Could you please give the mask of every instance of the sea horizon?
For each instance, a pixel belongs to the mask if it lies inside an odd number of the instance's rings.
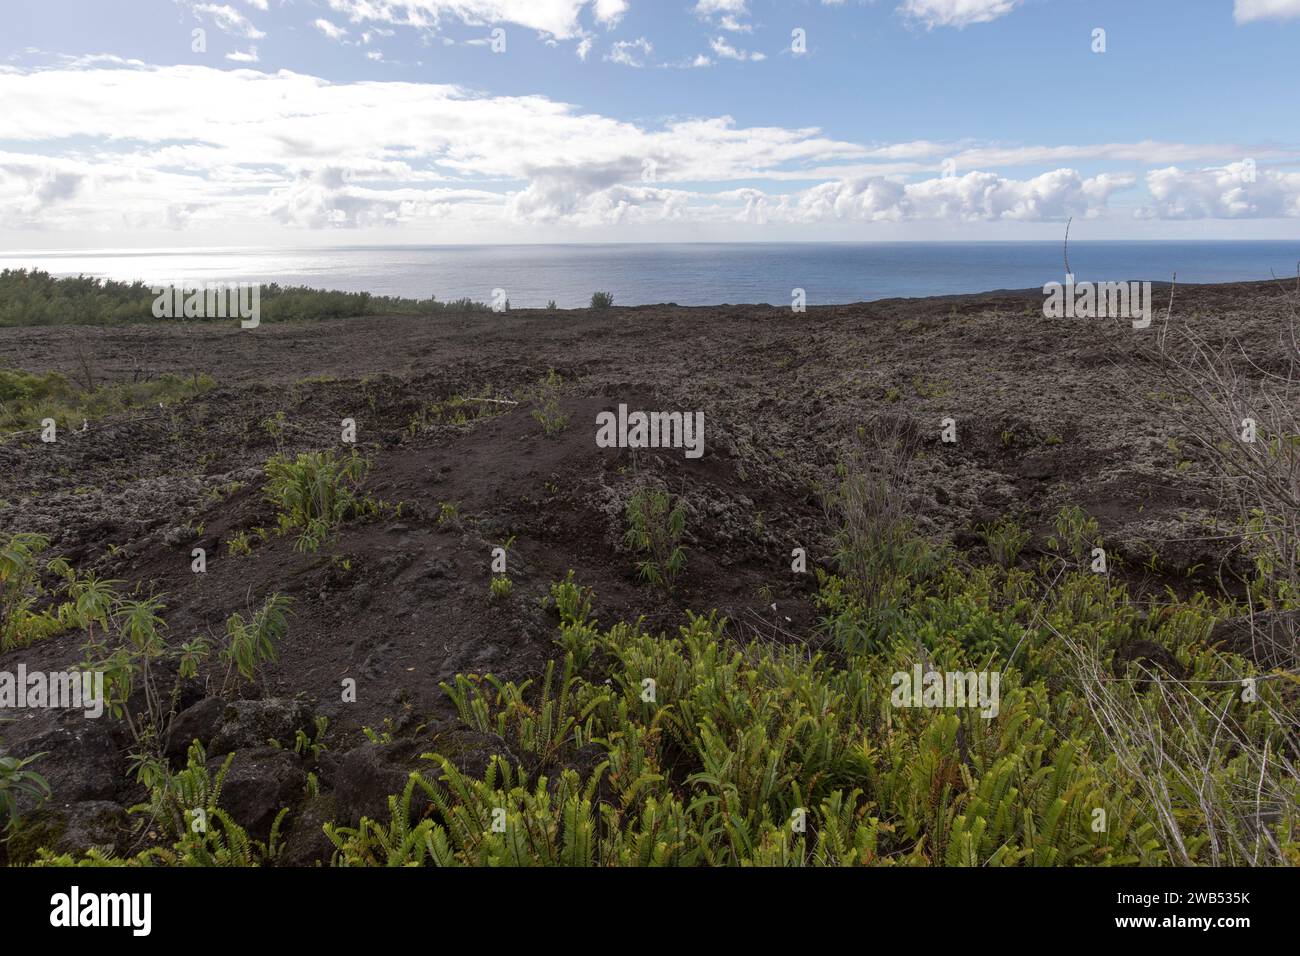
[[[797,289],[803,289],[809,305],[980,293],[1038,287],[1063,278],[1065,243],[1046,240],[866,241],[797,241],[339,245],[303,247],[216,247],[27,251],[0,256],[0,269],[41,269],[54,275],[159,283],[244,281],[418,298],[490,300],[501,289],[515,308],[586,306],[593,291],[610,291],[619,305],[788,304]],[[1159,240],[1072,240],[1068,247],[1071,270],[1078,280],[1179,282],[1189,284],[1259,281],[1295,275],[1300,255],[1300,240],[1201,239]]]

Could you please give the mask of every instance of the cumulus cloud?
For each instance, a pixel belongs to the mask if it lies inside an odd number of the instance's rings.
[[[92,178],[89,170],[82,165],[68,160],[39,158],[34,161],[31,155],[0,153],[0,225],[11,226],[43,227],[62,218],[59,209],[68,210],[76,198],[86,193]]]
[[[1247,160],[1218,167],[1190,171],[1172,167],[1147,172],[1146,181],[1153,203],[1138,212],[1144,218],[1185,219],[1300,218],[1300,174],[1258,168]]]
[[[36,144],[35,152],[59,152],[61,139],[85,137],[103,189],[77,212],[84,227],[112,228],[129,216],[154,223],[189,221],[254,225],[268,216],[277,223],[315,228],[394,224],[453,213],[502,221],[513,215],[531,221],[625,217],[633,207],[679,209],[685,200],[665,201],[655,189],[637,186],[645,159],[652,159],[664,175],[701,179],[726,178],[768,167],[858,152],[852,144],[831,142],[815,132],[773,128],[737,129],[729,119],[681,122],[657,131],[587,113],[542,97],[490,97],[443,85],[385,82],[335,84],[289,72],[223,71],[200,66],[0,72],[0,97],[14,106],[0,114],[0,139]],[[0,206],[32,191],[32,184],[6,182],[0,189]],[[336,173],[341,169],[369,170],[366,190]],[[359,138],[344,132],[360,127],[370,134]]]
[[[758,52],[748,52],[734,47],[722,37],[718,37],[711,40],[710,47],[719,58],[741,61],[761,61],[767,58],[764,53]]]
[[[700,17],[708,17],[716,15],[728,15],[739,16],[748,14],[747,0],[697,0],[695,11]]]
[[[0,142],[20,144],[0,157],[0,217],[7,226],[115,230],[134,225],[222,228],[233,235],[261,235],[267,224],[312,229],[469,223],[500,232],[520,225],[755,222],[1041,221],[1104,215],[1115,193],[1139,184],[1133,173],[1084,174],[1065,164],[1128,159],[1167,164],[1146,177],[1152,218],[1297,216],[1300,176],[1260,167],[1256,183],[1242,184],[1242,169],[1210,164],[1246,154],[1238,145],[1205,146],[1159,143],[1005,147],[923,141],[866,145],[830,138],[816,128],[740,126],[729,116],[681,119],[655,125],[617,120],[541,96],[491,96],[450,85],[391,81],[338,82],[295,73],[189,66],[93,65],[36,70],[0,69]],[[1053,170],[1016,177],[988,167],[1018,165]],[[955,158],[957,175],[935,175],[947,158]]]
[[[353,183],[356,173],[351,169],[327,167],[314,170],[302,170],[289,185],[272,190],[267,212],[271,219],[283,225],[310,228],[350,228],[399,225],[403,223],[440,218],[451,208],[461,203],[491,203],[500,200],[496,194],[480,190],[436,188],[376,189]]]
[[[1208,163],[1228,157],[1239,157],[1253,152],[1240,144],[1224,143],[1182,144],[1146,140],[1137,143],[1069,144],[1055,146],[1001,147],[974,147],[963,149],[952,156],[961,167],[1038,165],[1097,160],[1138,162],[1149,165],[1179,163]],[[1259,150],[1258,155],[1289,155],[1285,151]]]
[[[972,172],[962,176],[938,177],[910,183],[877,176],[828,182],[791,195],[772,197],[754,189],[731,194],[744,201],[743,219],[759,222],[778,221],[811,223],[839,220],[900,222],[918,220],[937,220],[958,222],[1003,221],[1038,222],[1060,220],[1072,215],[1094,217],[1103,212],[1113,192],[1134,185],[1136,177],[1129,175],[1102,175],[1086,179],[1072,169],[1061,169],[1018,181],[992,172]]]
[[[607,27],[612,27],[618,24],[629,9],[628,0],[596,0],[594,7],[594,15],[598,23]]]
[[[752,33],[753,27],[742,19],[748,15],[747,0],[697,0],[694,10],[699,19],[714,22],[721,29],[733,32]]]
[[[470,25],[509,23],[536,30],[560,39],[578,38],[584,34],[581,17],[588,8],[596,22],[607,28],[617,25],[629,8],[628,0],[329,0],[330,7],[355,22],[381,22],[436,29],[447,16]]]
[[[641,67],[645,65],[645,58],[650,56],[654,50],[651,43],[643,37],[639,37],[634,40],[626,41],[619,41],[613,44],[609,53],[605,56],[606,60],[623,65],[634,67]]]
[[[79,189],[84,178],[80,173],[47,170],[37,181],[32,191],[33,196],[42,208],[60,201],[72,198]]]
[[[1239,24],[1262,20],[1275,19],[1279,20],[1300,17],[1300,0],[1235,0],[1234,9],[1234,19]]]
[[[732,33],[745,34],[754,33],[754,27],[743,20],[750,15],[747,0],[699,0],[695,7],[695,15],[703,20],[712,22],[721,30],[728,30]]]
[[[344,28],[340,27],[328,20],[323,18],[319,18],[314,21],[313,26],[326,37],[332,40],[341,40],[349,32]]]
[[[897,9],[907,18],[922,24],[928,29],[939,27],[954,27],[960,29],[973,24],[990,22],[1010,13],[1024,0],[904,0]]]
[[[191,8],[196,15],[205,15],[211,18],[219,29],[229,34],[250,39],[259,39],[265,37],[265,33],[260,30],[242,13],[228,4],[202,3],[192,3]]]

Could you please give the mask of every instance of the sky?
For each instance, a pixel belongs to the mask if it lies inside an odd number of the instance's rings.
[[[1059,238],[1072,218],[1071,239],[1295,239],[1300,221],[1300,0],[217,0],[5,0],[0,7],[0,251],[517,242],[1021,240]]]

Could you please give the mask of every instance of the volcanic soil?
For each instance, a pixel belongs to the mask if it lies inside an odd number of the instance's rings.
[[[287,635],[261,679],[216,702],[224,668],[216,662],[182,694],[182,728],[252,754],[229,799],[259,806],[295,794],[307,762],[292,753],[292,731],[316,714],[330,719],[316,773],[339,818],[379,813],[421,750],[476,754],[492,745],[463,734],[440,684],[460,672],[536,678],[555,655],[556,618],[541,600],[570,571],[595,593],[594,613],[603,625],[644,617],[648,628],[674,630],[689,610],[726,614],[733,637],[819,643],[814,568],[832,569],[834,521],[823,504],[842,460],[865,449],[859,430],[885,415],[909,420],[923,443],[905,497],[919,530],[978,552],[978,525],[1011,514],[1035,535],[1023,559],[1032,562],[1061,506],[1076,503],[1095,516],[1122,572],[1139,591],[1193,583],[1223,558],[1202,541],[1217,512],[1212,479],[1182,465],[1173,422],[1160,408],[1162,381],[1145,348],[1163,319],[1165,288],[1154,329],[1136,332],[1124,321],[1043,319],[1041,291],[1009,292],[790,310],[748,305],[364,318],[240,328],[234,323],[0,329],[0,366],[106,383],[205,373],[216,386],[193,400],[90,422],[46,445],[32,432],[0,440],[0,531],[42,532],[75,567],[163,597],[169,642],[224,633],[225,621],[279,592],[293,599]],[[121,725],[51,711],[0,711],[6,745],[17,754],[44,752],[64,843],[125,840],[119,809],[142,795],[127,773],[129,742]],[[343,449],[341,420],[355,420],[358,451],[373,463],[364,489],[386,506],[380,516],[351,520],[319,552],[297,552],[264,497],[262,467],[271,455]],[[1243,339],[1262,370],[1280,362],[1288,289],[1260,283],[1177,288],[1174,312],[1214,337]],[[686,505],[686,568],[671,594],[642,582],[624,540],[627,498],[646,483],[669,491]],[[691,460],[679,449],[601,449],[595,444],[596,414],[625,403],[630,410],[704,412],[704,456]],[[60,670],[81,660],[86,634],[69,633],[0,656],[0,670]],[[549,437],[534,416],[540,382],[552,368],[563,380],[558,396],[568,427]],[[489,600],[492,548],[508,547],[509,597]],[[328,848],[305,836],[290,862],[322,860]],[[249,555],[230,553],[229,540],[263,528]],[[807,549],[808,574],[791,572],[792,549]],[[191,571],[193,548],[206,549],[206,573]],[[958,441],[940,441],[943,419],[954,419]],[[341,699],[345,680],[356,681],[356,702]],[[1143,566],[1152,550],[1160,555],[1159,573]],[[437,411],[464,408],[463,423]]]

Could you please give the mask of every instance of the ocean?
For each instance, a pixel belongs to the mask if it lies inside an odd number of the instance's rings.
[[[0,254],[0,268],[38,268],[57,275],[86,275],[151,283],[223,281],[266,282],[421,298],[490,300],[499,288],[514,307],[543,307],[552,299],[562,308],[586,306],[595,290],[611,292],[617,305],[672,303],[687,305],[757,303],[790,304],[794,288],[802,288],[810,305],[1041,287],[1047,281],[1061,281],[1064,271],[1061,242],[994,242],[610,244],[344,247],[320,249],[119,250]],[[1294,277],[1300,257],[1300,240],[1292,241],[1071,241],[1069,260],[1077,281],[1168,281],[1176,271],[1180,284],[1270,279],[1272,273]]]

